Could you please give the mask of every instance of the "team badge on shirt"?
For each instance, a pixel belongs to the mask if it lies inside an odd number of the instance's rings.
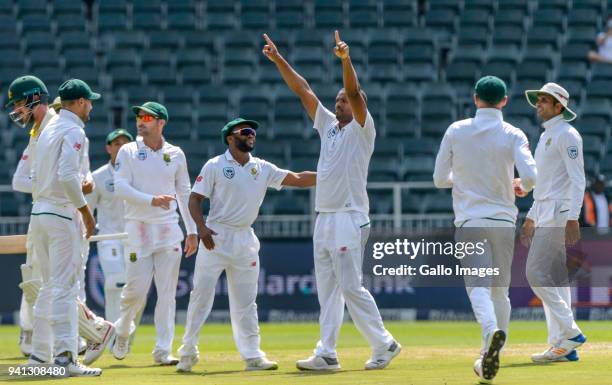
[[[569,146],[567,149],[568,156],[572,159],[573,159],[577,158],[578,154],[578,148],[575,146]]]
[[[547,140],[545,145],[546,147],[546,148],[551,144],[552,138],[548,138],[548,140]]]
[[[224,167],[223,169],[223,173],[224,175],[227,179],[231,179],[234,177],[235,173],[235,171],[233,167]]]
[[[171,159],[170,154],[166,153],[163,154],[163,159],[166,163],[167,166],[170,163]]]
[[[145,149],[140,149],[138,152],[137,156],[139,160],[143,161],[147,158],[147,154]]]
[[[129,258],[130,262],[135,263],[137,260],[137,256],[135,252],[131,252],[129,255]]]

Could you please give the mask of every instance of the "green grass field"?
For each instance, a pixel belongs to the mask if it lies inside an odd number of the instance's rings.
[[[351,323],[343,325],[338,349],[342,370],[334,373],[310,373],[297,371],[295,361],[309,356],[318,337],[318,326],[312,323],[292,324],[261,324],[262,347],[270,359],[279,361],[280,369],[274,372],[244,372],[242,362],[234,346],[230,326],[216,324],[206,325],[202,331],[200,341],[201,360],[190,374],[178,374],[173,367],[153,366],[150,352],[154,344],[154,329],[150,324],[139,328],[132,351],[124,361],[117,361],[108,352],[95,364],[105,370],[101,377],[92,379],[75,378],[54,380],[7,379],[11,382],[64,382],[90,384],[197,384],[292,384],[412,384],[416,385],[441,384],[474,384],[478,382],[471,366],[477,357],[479,345],[479,328],[475,322],[387,322],[386,326],[403,346],[403,352],[384,371],[364,371],[363,366],[370,353],[365,342]],[[530,363],[530,354],[545,349],[545,322],[512,322],[509,343],[503,353],[500,371],[494,384],[503,385],[551,384],[558,385],[612,385],[612,322],[584,322],[580,324],[589,341],[580,350],[580,362],[537,365]],[[17,344],[18,328],[4,325],[0,330],[0,364],[5,370],[5,365],[23,363]],[[177,327],[175,338],[175,349],[179,346],[183,328]],[[7,380],[4,372],[0,380]]]

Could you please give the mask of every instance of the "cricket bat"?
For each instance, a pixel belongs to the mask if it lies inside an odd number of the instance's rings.
[[[0,254],[26,254],[26,240],[27,236],[24,234],[20,235],[0,236]],[[127,239],[127,233],[117,233],[115,234],[95,235],[86,240],[89,242],[92,242],[108,240],[119,239]]]

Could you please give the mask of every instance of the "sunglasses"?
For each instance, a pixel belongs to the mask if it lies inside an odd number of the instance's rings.
[[[136,120],[138,121],[142,121],[146,123],[151,122],[154,120],[158,119],[158,118],[152,115],[144,114],[146,115],[136,115]]]
[[[251,135],[256,136],[256,130],[255,130],[252,128],[244,128],[231,132],[234,134],[238,134],[242,136],[247,136]]]

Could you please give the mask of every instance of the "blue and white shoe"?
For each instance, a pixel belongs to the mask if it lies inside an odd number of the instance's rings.
[[[558,362],[574,362],[579,361],[579,357],[577,352],[576,350],[572,350],[570,353],[558,360]]]
[[[577,361],[578,357],[577,352],[574,350],[585,343],[587,339],[583,334],[579,334],[579,335],[570,339],[566,339],[556,346],[551,347],[541,354],[535,354],[531,357],[533,362],[539,363],[552,362]],[[572,360],[575,356],[576,360]]]

